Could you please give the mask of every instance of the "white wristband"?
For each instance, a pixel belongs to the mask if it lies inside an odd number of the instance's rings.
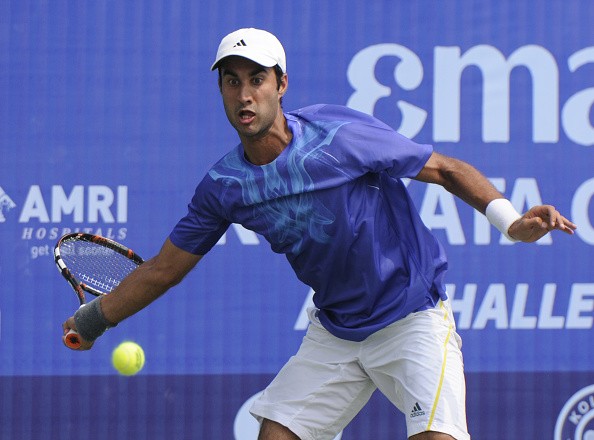
[[[515,242],[520,241],[511,237],[508,232],[511,225],[517,220],[521,218],[521,214],[518,213],[509,200],[505,199],[494,199],[487,205],[485,214],[490,223],[495,227],[510,240]]]

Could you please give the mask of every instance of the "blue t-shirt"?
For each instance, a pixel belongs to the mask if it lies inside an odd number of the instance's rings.
[[[293,136],[292,141],[273,162],[262,166],[253,165],[245,157],[241,143],[213,166],[198,186],[190,204],[188,213],[176,226],[169,237],[175,245],[197,255],[205,255],[233,222],[264,236],[274,252],[285,254],[298,278],[314,290],[314,304],[320,309],[319,318],[324,327],[336,336],[348,340],[359,341],[412,312],[434,306],[440,298],[446,299],[442,278],[448,264],[442,247],[422,222],[400,178],[417,176],[432,153],[432,146],[418,144],[400,135],[387,125],[370,116],[342,106],[317,105],[284,114]]]

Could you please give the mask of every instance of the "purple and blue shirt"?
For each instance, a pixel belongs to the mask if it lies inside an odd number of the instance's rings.
[[[197,187],[186,214],[170,233],[170,240],[180,248],[198,255],[205,255],[233,222],[264,236],[274,252],[285,255],[299,279],[315,291],[313,302],[319,310],[319,319],[326,329],[339,338],[360,341],[377,331],[415,311],[433,307],[439,299],[447,299],[442,278],[448,265],[443,248],[423,223],[401,179],[415,177],[433,152],[431,145],[418,144],[402,136],[377,119],[342,106],[317,105],[284,114],[293,136],[292,141],[273,162],[258,167],[246,160],[241,143],[214,165]]]

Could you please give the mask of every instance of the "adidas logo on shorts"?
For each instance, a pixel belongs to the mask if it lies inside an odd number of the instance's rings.
[[[417,401],[410,414],[411,419],[412,418],[420,416],[425,415],[425,410],[424,412]]]

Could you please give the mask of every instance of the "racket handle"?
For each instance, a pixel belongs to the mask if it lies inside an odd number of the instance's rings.
[[[76,349],[80,348],[81,344],[81,341],[78,332],[72,329],[70,329],[63,337],[63,341],[66,346],[71,349]]]

